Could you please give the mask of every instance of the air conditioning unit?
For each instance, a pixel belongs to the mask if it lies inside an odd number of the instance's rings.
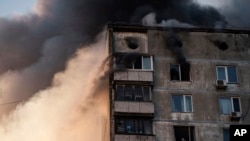
[[[226,86],[227,84],[225,80],[217,80],[216,83],[217,86]]]
[[[231,115],[233,117],[241,117],[241,113],[239,112],[232,112]]]
[[[232,112],[230,117],[231,121],[239,121],[241,117],[241,113],[239,112]]]
[[[227,82],[224,80],[218,80],[216,81],[216,85],[217,91],[218,89],[221,90],[225,90],[227,87]]]

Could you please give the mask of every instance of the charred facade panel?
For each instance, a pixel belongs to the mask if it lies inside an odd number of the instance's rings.
[[[114,32],[113,35],[113,46],[116,47],[112,49],[114,49],[114,52],[119,52],[134,53],[132,52],[141,53],[148,53],[147,39],[147,35],[144,33],[132,32]]]

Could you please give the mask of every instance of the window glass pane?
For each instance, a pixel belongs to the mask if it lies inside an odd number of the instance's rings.
[[[127,134],[128,133],[134,133],[134,124],[133,120],[129,119],[128,118],[125,122],[125,126]]]
[[[117,86],[116,89],[116,99],[119,100],[124,100],[123,90],[123,86]]]
[[[232,83],[236,83],[237,81],[236,67],[229,67],[227,68],[228,78],[228,82]]]
[[[134,120],[135,125],[134,123],[135,126],[135,133],[138,134],[143,134],[143,124],[142,120]]]
[[[150,87],[143,87],[144,97],[144,101],[150,101],[151,100],[150,97]]]
[[[220,110],[222,114],[231,114],[232,110],[231,99],[229,98],[220,98]]]
[[[239,99],[237,98],[233,98],[233,102],[234,112],[240,112],[240,106]]]
[[[135,100],[138,101],[142,101],[143,99],[142,90],[142,86],[135,86]]]
[[[151,69],[151,61],[150,57],[143,57],[143,69]]]
[[[225,69],[224,67],[217,67],[217,80],[226,80]]]
[[[229,129],[223,129],[223,141],[231,141],[229,140],[230,138],[230,134]]]
[[[127,100],[132,100],[133,99],[132,94],[132,86],[125,86],[124,91],[124,99]]]
[[[149,120],[144,120],[143,124],[144,122],[143,126],[144,124],[144,134],[152,134],[152,122]]]
[[[134,123],[134,133],[139,134],[139,124],[138,120],[135,120]]]
[[[125,121],[121,119],[117,119],[115,122],[116,128],[115,128],[117,133],[124,133],[125,131],[125,127],[124,129],[125,125]]]
[[[179,65],[175,65],[171,64],[170,67],[170,72],[171,80],[180,80],[180,72]]]
[[[142,57],[140,56],[136,58],[138,59],[135,60],[134,66],[134,69],[142,69]]]
[[[186,102],[186,112],[192,112],[192,100],[191,96],[185,96],[186,100],[185,98]]]
[[[172,108],[173,112],[183,112],[183,96],[181,95],[179,96],[176,95],[172,96]]]

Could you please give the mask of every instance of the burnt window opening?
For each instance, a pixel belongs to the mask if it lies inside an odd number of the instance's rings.
[[[152,57],[148,56],[141,56],[139,57],[135,60],[135,61],[130,64],[132,64],[132,68],[129,69],[137,69],[148,70],[152,70]]]
[[[115,117],[115,133],[118,134],[139,134],[148,135],[152,135],[152,119],[148,118],[140,117]]]
[[[153,68],[153,61],[152,56],[144,56],[132,54],[124,54],[126,55],[116,57],[115,64],[115,68],[118,69],[126,69],[143,70],[152,70]]]
[[[194,131],[194,127],[188,126],[174,126],[175,140],[176,141],[194,141],[194,136],[195,138]]]
[[[151,87],[149,86],[132,85],[131,85],[117,85],[116,88],[115,98],[116,100],[125,101],[151,101]]]
[[[139,42],[138,44],[138,39],[134,37],[126,37],[125,40],[127,45],[130,49],[134,49],[138,48],[139,44],[138,46]]]
[[[182,64],[184,65],[176,64],[171,64],[170,67],[170,76],[171,80],[186,81],[190,81],[190,68],[189,64]]]

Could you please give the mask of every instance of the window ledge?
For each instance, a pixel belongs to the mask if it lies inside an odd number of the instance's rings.
[[[144,134],[130,133],[116,133],[114,134],[121,135],[133,135],[146,136],[154,136],[156,135],[150,134]]]
[[[177,83],[175,82],[180,83],[178,82],[185,83],[191,83],[193,81],[187,81],[175,80],[170,80],[170,82]]]
[[[176,112],[172,111],[172,113],[173,113],[186,114],[193,114],[195,112]]]
[[[237,85],[241,83],[238,82],[232,83],[228,82],[227,81],[227,85]]]
[[[130,102],[139,103],[137,102],[146,103],[152,103],[154,101],[135,101],[121,100],[114,100],[117,102]]]
[[[123,69],[126,71],[134,71],[138,72],[142,71],[149,72],[153,72],[153,70],[143,69]]]

